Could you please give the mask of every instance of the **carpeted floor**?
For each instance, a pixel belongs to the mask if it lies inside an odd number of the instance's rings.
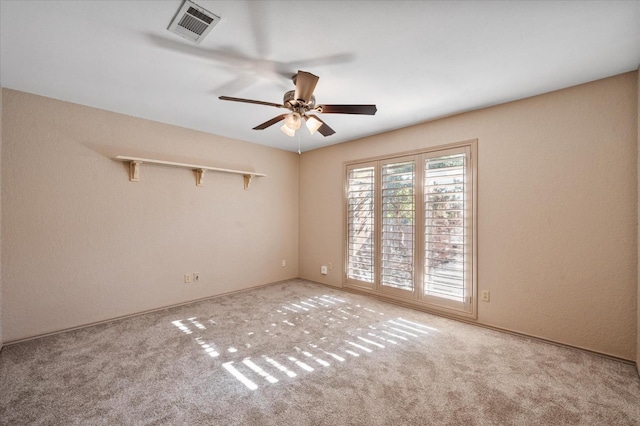
[[[299,280],[292,281],[8,346],[0,352],[0,424],[87,425],[109,424],[240,425],[640,425],[640,382],[634,366],[579,351],[473,326]]]

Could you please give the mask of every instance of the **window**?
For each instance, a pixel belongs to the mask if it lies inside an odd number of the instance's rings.
[[[348,164],[346,170],[346,260],[345,277],[346,285],[450,313],[475,317],[476,271],[475,253],[476,239],[476,141],[470,141],[433,150]]]
[[[373,283],[375,266],[374,261],[374,183],[374,167],[364,167],[350,170],[348,177],[348,219],[348,262],[347,275],[350,279],[362,282]]]
[[[415,177],[415,162],[411,160],[382,164],[382,176],[381,191],[382,195],[381,268],[380,272],[381,282],[383,286],[408,290],[414,290],[414,246],[415,224],[415,199],[414,195]]]

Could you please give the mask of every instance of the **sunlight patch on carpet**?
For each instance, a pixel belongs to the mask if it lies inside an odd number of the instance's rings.
[[[281,318],[264,321],[269,328],[262,328],[264,334],[260,335],[259,330],[251,329],[242,334],[249,341],[259,344],[265,334],[274,339],[278,339],[285,335],[289,337],[297,335],[300,343],[291,348],[297,355],[282,353],[264,354],[258,359],[243,355],[242,347],[251,348],[253,344],[228,341],[224,343],[219,342],[215,330],[208,329],[202,323],[207,323],[211,328],[224,327],[223,323],[218,324],[211,319],[206,320],[195,317],[172,321],[176,328],[186,334],[197,334],[195,341],[209,358],[228,358],[215,362],[251,391],[260,388],[259,383],[274,384],[282,382],[277,376],[290,379],[302,377],[297,370],[305,374],[314,373],[315,369],[300,359],[305,358],[325,368],[332,367],[332,362],[345,363],[348,355],[354,359],[409,342],[410,339],[419,339],[427,337],[431,332],[438,332],[438,329],[399,317],[388,319],[379,318],[385,314],[358,304],[353,305],[340,298],[327,295],[321,295],[302,300],[288,301],[275,310],[273,315]],[[330,329],[344,329],[343,339],[334,337],[330,339],[324,336],[314,338],[318,333],[318,327]],[[212,340],[228,347],[223,355]],[[363,319],[369,319],[371,323],[365,326],[355,326]],[[218,328],[219,332],[224,333],[224,328]],[[237,359],[227,361],[230,356]],[[247,327],[252,327],[246,319]]]
[[[250,380],[234,367],[232,365],[233,361],[222,364],[223,368],[224,368],[249,389],[254,390],[258,389],[258,387],[255,383]]]

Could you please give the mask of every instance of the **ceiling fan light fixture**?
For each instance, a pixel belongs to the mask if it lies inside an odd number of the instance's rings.
[[[310,117],[305,116],[306,124],[307,127],[312,135],[322,126],[323,122],[318,119],[317,117],[313,116],[308,116]]]
[[[301,126],[301,116],[300,114],[296,112],[292,112],[285,117],[285,126],[292,130],[298,130]]]
[[[295,130],[290,128],[285,124],[283,124],[280,129],[284,133],[288,136],[293,137],[295,136]]]

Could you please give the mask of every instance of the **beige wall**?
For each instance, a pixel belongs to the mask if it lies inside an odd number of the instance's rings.
[[[2,209],[2,329],[6,342],[264,284],[298,276],[298,154],[278,150],[6,89],[3,95]],[[243,189],[242,175],[206,173],[204,187],[196,187],[194,173],[190,170],[142,164],[140,183],[129,182],[126,164],[109,159],[119,154],[163,159],[267,173],[268,177],[254,179],[248,192]],[[199,284],[183,284],[184,273],[200,272]],[[287,259],[287,267],[281,268],[281,259]]]
[[[631,360],[636,360],[637,239],[636,234],[637,204],[637,72],[618,76],[520,101],[459,115],[388,133],[304,153],[300,165],[300,277],[336,286],[342,285],[343,231],[343,165],[347,161],[478,138],[479,196],[478,228],[479,290],[491,290],[491,302],[478,302],[478,322]],[[332,262],[335,268],[326,276],[320,275],[320,265]],[[379,113],[384,114],[385,106],[380,104]]]
[[[636,232],[638,233],[638,271],[637,294],[637,333],[636,342],[637,346],[636,353],[636,365],[639,375],[640,373],[640,230],[637,228]],[[640,66],[637,73],[638,80],[637,81],[637,132],[638,154],[638,165],[636,170],[638,177],[638,219],[637,223],[640,223]]]
[[[2,292],[2,251],[1,247],[2,235],[2,225],[1,227],[2,219],[2,198],[1,194],[2,190],[2,148],[2,136],[3,132],[2,119],[2,88],[0,84],[0,350],[2,349],[4,340],[3,341],[2,314],[2,299],[3,301]]]

